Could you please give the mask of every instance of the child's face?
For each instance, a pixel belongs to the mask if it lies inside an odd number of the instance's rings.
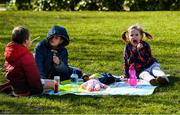
[[[30,35],[29,38],[25,41],[24,45],[28,48],[32,45],[32,41]]]
[[[130,43],[134,46],[137,46],[140,42],[142,38],[142,37],[139,31],[135,29],[131,29],[129,32],[129,35],[128,35]]]
[[[50,38],[49,42],[51,46],[56,47],[63,43],[64,40],[59,36],[52,36],[54,37]]]

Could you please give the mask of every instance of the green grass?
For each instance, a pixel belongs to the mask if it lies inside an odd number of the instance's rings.
[[[0,113],[77,113],[96,114],[103,113],[107,114],[128,113],[162,113],[166,114],[173,113],[180,114],[180,84],[180,37],[180,12],[8,12],[0,12],[0,65],[4,63],[3,54],[5,46],[10,40],[13,27],[20,25],[27,27],[31,31],[32,39],[40,35],[41,39],[45,38],[48,30],[54,23],[66,27],[71,38],[71,42],[68,47],[69,57],[69,64],[77,67],[88,73],[103,72],[108,72],[119,75],[123,74],[122,65],[123,67],[123,49],[125,45],[120,39],[120,33],[128,28],[132,24],[138,23],[144,27],[146,31],[152,34],[156,38],[152,41],[145,39],[151,46],[153,54],[158,60],[165,72],[172,75],[170,78],[171,83],[169,86],[157,88],[154,95],[146,96],[82,96],[68,95],[56,97],[45,96],[39,97],[30,97],[16,98],[1,94],[0,95]],[[1,65],[0,81],[2,84],[4,77]],[[34,47],[37,42],[32,45],[31,51],[33,52]]]

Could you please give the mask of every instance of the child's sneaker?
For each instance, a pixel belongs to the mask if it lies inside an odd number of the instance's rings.
[[[150,83],[152,86],[157,86],[158,85],[158,81],[156,79],[152,79],[151,78]]]
[[[165,75],[164,77],[160,76],[161,77],[157,77],[157,79],[156,79],[159,85],[168,85],[169,83],[169,81],[167,77]]]

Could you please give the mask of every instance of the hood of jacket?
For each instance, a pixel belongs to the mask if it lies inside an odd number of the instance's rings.
[[[8,63],[12,64],[13,63],[19,59],[24,55],[28,53],[29,52],[28,48],[27,48],[21,44],[13,43],[15,42],[11,42],[7,44],[4,54],[5,55],[5,59]]]
[[[50,38],[55,35],[60,36],[64,39],[64,41],[62,45],[63,46],[65,46],[69,44],[70,40],[70,39],[65,28],[60,26],[54,25],[48,32],[47,36],[46,40],[47,39],[48,42]]]

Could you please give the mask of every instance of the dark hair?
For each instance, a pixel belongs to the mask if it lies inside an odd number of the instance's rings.
[[[19,44],[23,44],[25,41],[29,39],[29,34],[30,36],[29,31],[29,30],[23,27],[15,27],[12,32],[12,41]]]
[[[123,40],[124,41],[127,43],[129,42],[129,39],[127,35],[128,33],[131,29],[135,29],[139,31],[142,37],[144,37],[144,34],[146,38],[147,37],[149,39],[153,39],[152,35],[147,32],[144,31],[142,27],[137,24],[131,26],[127,29],[129,30],[127,31],[122,32],[121,37]]]

